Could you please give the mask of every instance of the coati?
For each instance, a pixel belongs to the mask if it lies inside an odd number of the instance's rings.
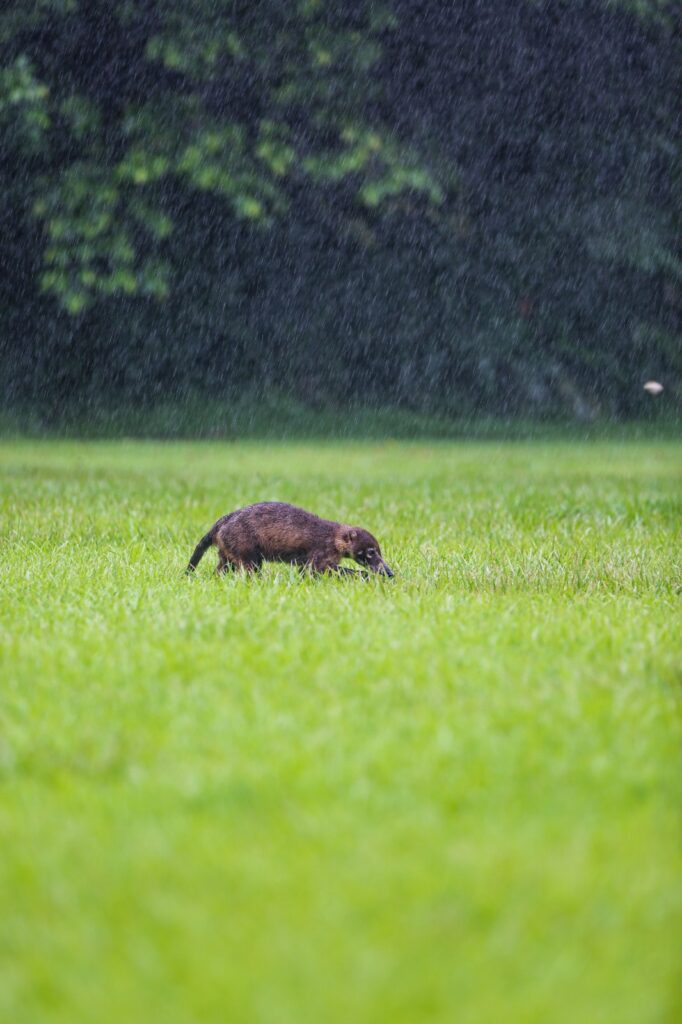
[[[329,572],[351,573],[355,571],[338,565],[341,559],[349,558],[376,573],[391,577],[395,574],[383,559],[378,542],[368,530],[323,519],[309,512],[286,503],[262,502],[242,508],[220,518],[198,544],[188,564],[187,573],[192,573],[208,548],[213,545],[218,548],[219,560],[216,572],[220,574],[231,568],[252,572],[260,568],[263,561],[278,561],[293,564],[316,573]]]

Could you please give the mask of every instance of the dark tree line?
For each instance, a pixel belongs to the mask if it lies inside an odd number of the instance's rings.
[[[449,413],[636,415],[642,410],[641,384],[649,375],[663,378],[674,401],[682,378],[682,260],[679,248],[681,183],[679,98],[682,21],[678,4],[663,1],[395,0],[391,3],[252,0],[34,0],[7,4],[0,16],[0,162],[2,249],[0,288],[0,367],[5,406],[31,409],[48,423],[70,405],[148,403],[194,394],[221,397],[285,393],[310,404],[362,402]]]

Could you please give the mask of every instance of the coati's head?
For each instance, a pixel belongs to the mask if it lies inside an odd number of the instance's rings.
[[[351,558],[359,564],[366,567],[372,571],[392,578],[395,574],[382,558],[380,547],[378,542],[374,536],[366,530],[358,527],[344,527],[341,536],[339,547],[342,556]]]

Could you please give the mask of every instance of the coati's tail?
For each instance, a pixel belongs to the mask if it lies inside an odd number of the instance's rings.
[[[196,568],[199,562],[208,548],[212,545],[216,528],[214,526],[200,541],[196,547],[194,552],[191,557],[186,570],[186,574],[191,574]]]

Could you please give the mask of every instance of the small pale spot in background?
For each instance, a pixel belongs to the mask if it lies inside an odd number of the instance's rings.
[[[645,391],[652,395],[659,395],[663,390],[663,385],[656,381],[651,380],[646,382],[643,387]]]

